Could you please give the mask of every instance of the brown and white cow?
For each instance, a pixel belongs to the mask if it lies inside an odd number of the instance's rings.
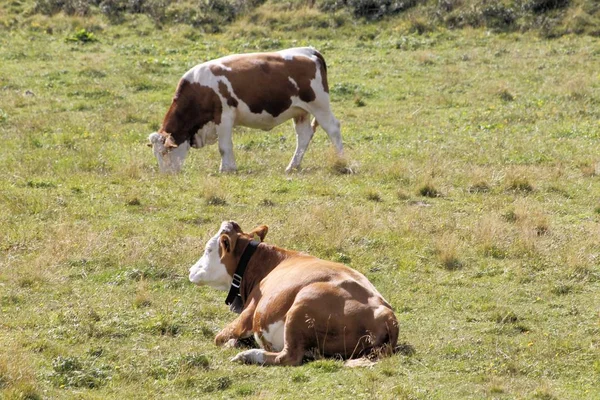
[[[198,285],[208,285],[221,290],[230,290],[228,300],[235,298],[239,302],[241,314],[214,338],[217,345],[235,345],[238,340],[253,335],[261,348],[240,352],[232,361],[269,365],[300,365],[305,353],[317,351],[321,355],[351,358],[363,355],[377,349],[393,349],[396,345],[399,331],[397,320],[389,304],[365,276],[353,269],[341,264],[324,260],[302,253],[287,250],[262,242],[268,230],[267,226],[260,226],[245,234],[235,221],[225,221],[221,226],[217,234],[208,241],[203,255],[190,269],[189,280]],[[257,235],[261,241],[253,240]]]
[[[297,137],[297,147],[286,171],[299,167],[304,154],[317,126],[321,125],[327,133],[338,153],[342,154],[342,142],[339,122],[331,112],[329,98],[326,65],[323,56],[313,48],[293,48],[275,52],[232,55],[200,64],[187,71],[179,82],[174,98],[159,131],[151,134],[149,140],[162,172],[179,172],[190,147],[199,148],[218,141],[221,158],[220,172],[237,170],[233,153],[232,128],[238,125],[267,130],[293,118]],[[311,126],[310,115],[315,117]]]

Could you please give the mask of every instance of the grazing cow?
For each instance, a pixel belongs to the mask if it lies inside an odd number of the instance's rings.
[[[225,221],[215,236],[208,241],[203,255],[190,269],[189,280],[198,285],[207,285],[229,292],[226,303],[240,315],[214,338],[216,344],[234,346],[239,339],[253,335],[262,349],[253,349],[241,352],[231,360],[264,365],[299,365],[305,354],[316,351],[319,355],[352,358],[378,350],[389,350],[395,348],[398,337],[398,323],[391,307],[364,275],[342,264],[322,260],[306,254],[287,250],[262,242],[267,232],[267,226],[259,226],[249,233],[244,233],[236,222]],[[260,241],[252,239],[257,236]]]
[[[313,48],[292,48],[276,52],[233,55],[200,64],[187,71],[179,82],[172,102],[159,131],[151,134],[149,140],[162,172],[179,172],[190,147],[198,148],[218,142],[221,159],[220,172],[235,171],[236,165],[233,153],[232,128],[238,125],[267,130],[293,118],[297,137],[297,147],[286,171],[299,167],[308,145],[318,125],[324,128],[340,156],[342,152],[342,142],[339,123],[330,110],[326,66],[323,56]],[[315,117],[311,125],[310,118],[311,113]]]

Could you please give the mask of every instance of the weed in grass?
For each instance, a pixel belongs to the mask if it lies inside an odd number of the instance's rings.
[[[400,342],[402,343],[398,343],[398,344],[394,350],[395,353],[400,354],[407,357],[411,357],[415,355],[417,353],[416,348],[412,345],[406,342]]]
[[[212,340],[215,336],[217,332],[216,330],[211,329],[208,325],[202,324],[198,325],[200,326],[195,326],[195,327],[191,329],[194,334],[198,334],[207,339],[208,339]]]
[[[130,206],[139,206],[141,205],[141,201],[136,197],[134,197],[126,201],[126,204]]]
[[[17,283],[18,286],[22,288],[32,288],[40,286],[43,282],[43,278],[39,276],[31,275],[26,275],[18,278]]]
[[[573,285],[565,283],[560,283],[558,284],[553,286],[551,290],[552,293],[558,296],[566,295],[572,292],[573,290]]]
[[[499,88],[497,95],[502,101],[507,102],[511,102],[515,100],[515,96],[506,88],[501,88],[500,90]]]
[[[395,398],[399,400],[413,400],[417,399],[422,398],[419,394],[415,393],[415,391],[410,388],[405,387],[402,383],[402,385],[397,385],[393,387],[392,392]]]
[[[222,376],[218,377],[213,377],[208,379],[204,383],[203,392],[209,393],[227,390],[233,383],[232,379],[227,376]]]
[[[369,190],[365,195],[366,199],[370,201],[377,202],[382,202],[383,200],[378,192],[377,192],[373,190]]]
[[[179,361],[179,365],[184,369],[190,369],[195,368],[208,369],[210,365],[210,360],[206,355],[199,353],[193,353],[187,354],[182,356]]]
[[[514,209],[511,209],[507,211],[501,216],[508,222],[513,223],[517,221],[519,217],[519,216]]]
[[[489,388],[489,393],[492,395],[496,395],[505,393],[505,391],[503,387],[500,384],[496,383],[494,384],[492,384]]]
[[[517,314],[512,311],[505,311],[503,312],[499,312],[494,314],[492,318],[496,323],[501,324],[513,324],[521,320],[518,318]]]
[[[367,105],[365,101],[363,100],[361,96],[357,95],[356,94],[353,101],[355,106],[358,107],[364,107]]]
[[[77,357],[67,356],[68,357],[58,356],[52,362],[53,371],[49,375],[50,380],[58,387],[70,387],[94,389],[104,385],[109,377],[109,370],[105,367],[97,367],[88,362],[82,362]]]
[[[529,193],[535,191],[534,186],[530,183],[528,179],[524,177],[517,176],[510,178],[507,185],[507,189],[511,191],[523,193]]]
[[[182,327],[178,322],[174,321],[170,316],[161,315],[152,318],[145,323],[146,330],[152,333],[163,336],[170,336],[174,337],[181,333]]]
[[[84,28],[77,31],[70,36],[69,36],[64,40],[68,42],[85,43],[90,43],[95,42],[98,40],[92,31],[91,33]]]
[[[261,202],[260,202],[262,206],[267,207],[274,207],[276,205],[272,200],[264,198]]]
[[[207,205],[216,206],[224,206],[228,204],[225,198],[217,196],[218,195],[211,195],[206,198],[206,203]]]
[[[290,381],[294,383],[305,383],[310,381],[310,377],[305,374],[306,373],[300,372],[296,372],[292,374],[290,378]]]
[[[87,353],[89,356],[97,358],[102,356],[105,355],[106,352],[104,348],[102,347],[93,347],[89,349]]]
[[[440,191],[434,186],[430,183],[424,183],[418,190],[418,194],[419,194],[424,197],[434,198],[438,197],[442,197],[442,195]]]
[[[341,263],[348,264],[350,263],[352,259],[351,258],[349,255],[341,252],[337,252],[334,257],[334,260]]]
[[[316,360],[308,364],[309,368],[322,373],[333,373],[339,371],[343,366],[342,362],[330,359],[319,359],[321,360]]]
[[[50,188],[56,188],[56,184],[52,182],[44,181],[40,181],[31,180],[27,181],[27,186],[33,188],[41,188],[45,189]]]
[[[557,397],[551,393],[548,389],[542,388],[544,389],[537,389],[533,394],[532,399],[539,400],[558,400],[558,397]]]
[[[484,181],[478,181],[469,187],[468,190],[469,193],[486,193],[490,191],[490,187],[488,183]]]
[[[252,386],[248,384],[244,384],[237,386],[235,389],[235,393],[241,397],[245,397],[250,396],[254,394],[256,390],[255,387]]]
[[[22,302],[23,301],[22,297],[19,296],[14,294],[5,294],[0,297],[0,305],[3,306],[11,306],[16,305]]]

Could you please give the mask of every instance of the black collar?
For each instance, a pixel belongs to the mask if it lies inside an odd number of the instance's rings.
[[[229,305],[231,310],[238,313],[241,313],[243,306],[241,299],[240,288],[242,279],[248,263],[258,247],[260,242],[253,240],[248,243],[241,257],[239,263],[233,276],[233,278],[229,292],[225,301],[226,305]]]

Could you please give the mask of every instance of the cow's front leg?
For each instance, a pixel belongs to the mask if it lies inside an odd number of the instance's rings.
[[[215,338],[215,344],[218,346],[222,346],[226,344],[234,347],[238,339],[247,337],[252,334],[252,323],[254,312],[254,302],[252,302],[238,317],[219,332]]]
[[[218,136],[218,140],[219,150],[221,155],[221,159],[220,172],[233,172],[237,170],[236,164],[233,152],[232,131],[232,124],[226,121],[222,121],[222,123],[216,127]]]

